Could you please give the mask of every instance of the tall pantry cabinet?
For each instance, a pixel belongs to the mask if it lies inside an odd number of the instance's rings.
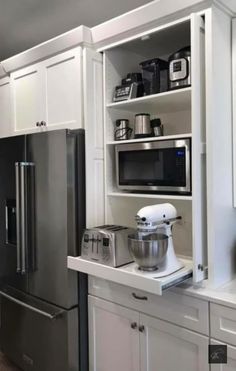
[[[198,13],[193,13],[184,18],[175,20],[144,32],[136,30],[132,36],[119,41],[115,40],[101,49],[104,54],[104,85],[105,191],[105,222],[135,226],[133,218],[138,209],[146,205],[165,202],[173,203],[183,217],[183,224],[173,231],[177,237],[175,243],[177,254],[186,254],[193,262],[193,281],[197,284],[207,284],[211,287],[216,287],[231,280],[235,273],[234,265],[236,230],[236,211],[233,207],[233,153],[231,86],[231,15],[218,7],[213,6]],[[227,365],[208,365],[209,328],[205,323],[204,328],[208,333],[202,333],[198,330],[189,330],[179,322],[172,326],[169,318],[159,319],[157,305],[150,316],[145,313],[146,300],[141,310],[138,303],[134,303],[131,292],[128,300],[133,303],[128,306],[128,301],[123,300],[126,290],[134,290],[129,287],[120,286],[119,293],[112,289],[115,283],[104,281],[110,287],[108,295],[103,295],[98,280],[95,291],[90,289],[89,302],[90,366],[91,370],[108,370],[112,367],[110,361],[118,369],[149,371],[163,370],[170,371],[174,369],[204,371],[209,369],[230,371],[235,369],[235,349],[229,346],[229,360]],[[163,120],[168,138],[190,137],[192,141],[192,196],[134,194],[117,190],[114,167],[114,148],[116,144],[113,137],[115,120],[119,118],[128,118],[132,123],[134,114],[140,112],[148,112],[160,116]],[[142,60],[154,57],[154,51],[160,48],[165,56],[169,47],[173,39],[180,47],[190,40],[192,53],[192,87],[173,92],[169,92],[153,96],[139,98],[124,102],[112,102],[112,95],[115,87],[126,73],[132,71]],[[166,43],[164,37],[158,37],[158,33],[166,36]],[[166,300],[166,292],[160,300]],[[203,311],[208,317],[208,308]],[[117,303],[120,294],[122,299]]]
[[[141,207],[166,202],[173,203],[182,217],[182,222],[174,227],[173,237],[176,253],[192,261],[193,271],[193,282],[198,283],[208,278],[207,283],[212,287],[216,287],[232,279],[235,272],[233,267],[236,232],[236,211],[233,207],[233,187],[231,93],[231,15],[216,6],[197,12],[189,13],[186,17],[168,20],[160,26],[149,29],[144,25],[125,38],[117,41],[118,37],[100,49],[104,55],[104,104],[105,192],[105,223],[135,226],[134,216]],[[162,139],[192,138],[192,195],[160,195],[123,192],[118,189],[116,182],[114,149],[117,143],[114,139],[114,124],[117,118],[126,118],[133,124],[135,113],[147,112],[154,116],[160,117],[164,123],[165,135]],[[143,60],[158,57],[166,59],[171,53],[187,45],[191,45],[191,87],[119,102],[112,102],[114,88],[128,72],[136,71]],[[126,142],[134,143],[135,138]]]

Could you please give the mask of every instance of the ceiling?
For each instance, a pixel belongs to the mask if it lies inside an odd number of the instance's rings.
[[[91,27],[110,19],[135,8],[150,2],[150,0],[0,0],[0,5],[1,9],[0,16],[0,61],[65,32],[82,24],[86,26]]]

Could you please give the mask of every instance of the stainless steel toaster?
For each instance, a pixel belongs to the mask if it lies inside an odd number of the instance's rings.
[[[90,229],[86,229],[83,235],[82,241],[81,252],[81,257],[87,260],[96,262],[113,267],[118,267],[129,263],[133,261],[128,248],[128,235],[134,233],[135,230],[127,227],[116,225],[104,225],[96,227]]]

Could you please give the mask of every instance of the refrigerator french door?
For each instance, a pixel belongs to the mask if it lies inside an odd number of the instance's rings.
[[[0,140],[0,198],[0,227],[1,327],[0,338],[2,351],[20,367],[24,370],[45,371],[77,371],[79,362],[79,325],[82,313],[86,317],[86,280],[82,275],[79,280],[77,275],[67,269],[67,255],[79,255],[80,241],[85,224],[85,184],[84,131],[82,129],[75,131],[61,130],[11,138]],[[85,348],[86,340],[86,318],[82,318],[82,326],[80,334],[80,345]],[[86,348],[82,353],[86,356]],[[79,363],[85,362],[81,358]]]

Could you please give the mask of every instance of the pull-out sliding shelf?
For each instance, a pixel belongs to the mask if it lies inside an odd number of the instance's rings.
[[[193,267],[192,261],[188,260],[181,259],[184,264],[184,268],[174,273],[164,277],[159,278],[155,278],[155,273],[141,272],[137,270],[137,266],[134,262],[121,267],[115,268],[86,260],[79,257],[74,257],[68,256],[68,268],[74,270],[114,282],[131,287],[145,291],[150,293],[158,295],[162,295],[163,291],[167,289],[183,282],[192,277],[192,273]]]

